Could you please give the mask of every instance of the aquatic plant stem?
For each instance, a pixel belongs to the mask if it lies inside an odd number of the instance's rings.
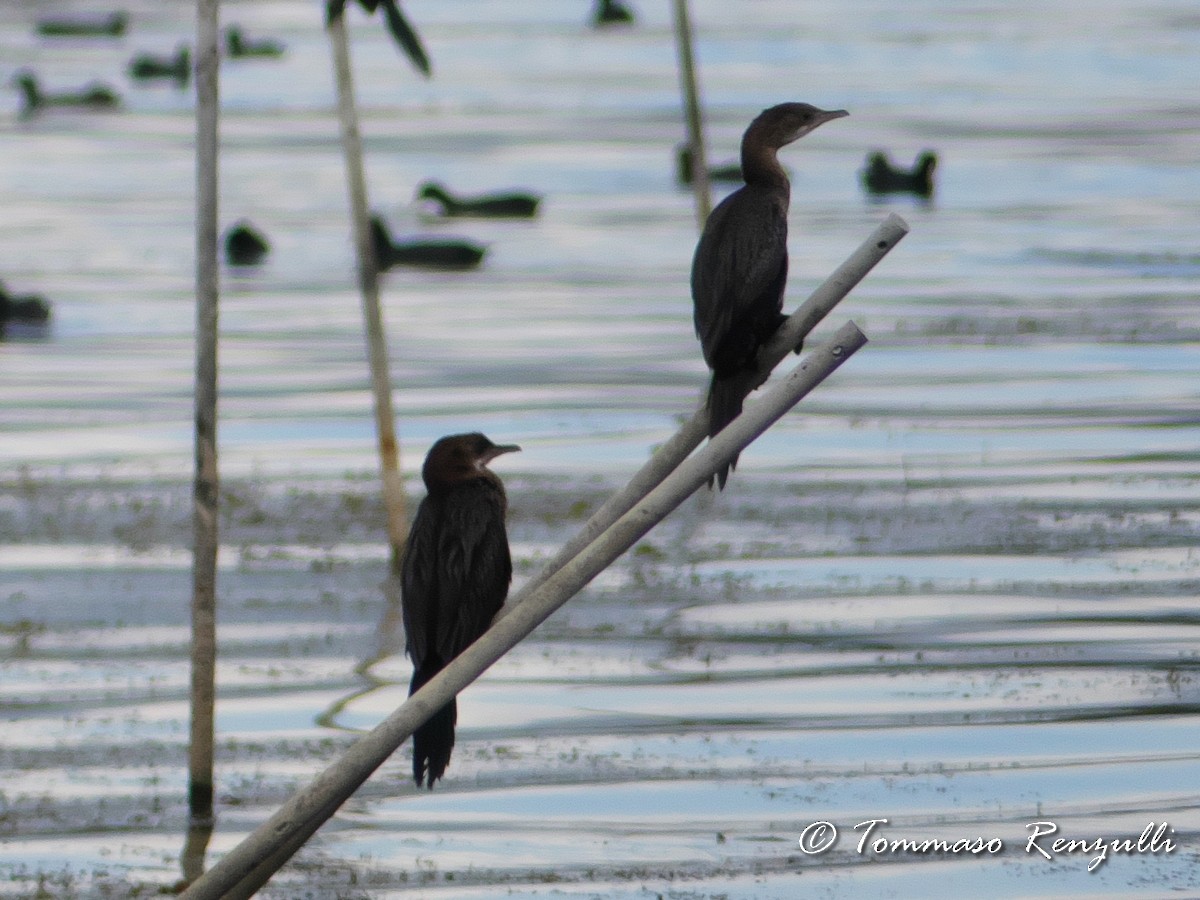
[[[828,314],[908,232],[908,224],[894,212],[828,277],[790,317],[760,354],[758,371],[746,381],[754,386],[762,384],[774,369]],[[702,400],[692,418],[664,443],[622,489],[610,497],[591,517],[577,534],[565,544],[531,581],[511,597],[499,617],[504,616],[599,535],[672,472],[707,437],[708,419],[706,404]]]
[[[380,306],[378,268],[369,226],[370,209],[368,203],[361,136],[355,104],[349,45],[344,14],[332,18],[328,24],[337,88],[339,118],[349,193],[369,366],[374,404],[376,431],[392,573],[398,577],[408,529],[403,480],[400,473],[399,450],[395,427],[386,339]]]
[[[704,134],[702,110],[695,67],[691,23],[686,0],[673,0],[673,14],[679,70],[692,163],[692,183],[699,231],[703,230],[712,207],[706,145]]]
[[[420,725],[529,634],[732,459],[866,343],[866,338],[853,323],[846,323],[825,346],[817,348],[702,449],[686,461],[603,534],[542,585],[376,727],[349,747],[342,757],[327,768],[183,893],[185,900],[250,897]]]
[[[188,805],[193,823],[209,821],[213,812],[214,726],[216,634],[215,590],[218,537],[219,478],[217,452],[217,386],[218,308],[220,277],[218,258],[218,196],[219,106],[218,26],[219,0],[197,0],[196,105],[196,315],[194,413],[195,463],[193,490],[193,566]]]

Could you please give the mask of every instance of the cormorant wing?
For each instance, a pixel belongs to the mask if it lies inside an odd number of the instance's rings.
[[[774,313],[781,309],[788,264],[786,207],[774,195],[746,186],[727,197],[710,215],[696,250],[691,279],[694,304],[694,323],[707,362],[712,368],[714,354],[736,320],[762,312],[769,305]]]

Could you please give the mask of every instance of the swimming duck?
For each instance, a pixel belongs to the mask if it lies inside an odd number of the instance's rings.
[[[453,217],[527,218],[535,216],[541,198],[525,193],[511,192],[463,197],[455,197],[439,182],[427,181],[419,187],[416,196],[418,200],[430,200],[436,203],[442,216]]]
[[[180,87],[184,86],[188,83],[191,73],[189,50],[187,46],[180,46],[174,57],[162,57],[149,54],[139,54],[132,59],[128,66],[128,75],[135,80],[149,80],[169,78],[175,80]]]
[[[937,164],[937,155],[931,151],[924,151],[917,158],[911,171],[896,168],[891,165],[885,153],[876,151],[868,155],[864,169],[860,172],[863,185],[869,194],[910,193],[927,199],[934,192],[933,172]]]
[[[685,143],[677,146],[676,167],[676,174],[677,180],[680,184],[691,185],[694,176],[693,157],[690,145]],[[709,168],[709,182],[730,182],[739,184],[743,182],[742,172],[740,164],[731,162]]]
[[[377,267],[382,271],[400,265],[450,270],[463,270],[477,267],[485,256],[486,249],[471,242],[459,239],[442,240],[430,239],[408,240],[398,243],[393,242],[386,225],[380,216],[372,216],[370,223],[371,234]]]
[[[49,302],[37,295],[25,295],[15,296],[9,293],[4,284],[0,281],[0,328],[10,322],[37,325],[45,324],[49,320],[51,308]]]
[[[226,260],[230,265],[239,266],[257,265],[266,256],[270,248],[268,241],[247,220],[240,220],[227,230],[223,240]]]
[[[36,30],[40,35],[56,37],[118,37],[125,34],[128,24],[128,15],[124,12],[115,12],[99,17],[49,17],[38,20]]]
[[[282,56],[284,52],[284,44],[269,38],[254,40],[247,39],[239,26],[234,25],[225,28],[226,50],[227,56],[232,59],[257,57],[268,58],[274,58]]]
[[[20,70],[12,81],[22,91],[22,103],[21,116],[28,116],[47,107],[54,107],[99,110],[108,110],[117,108],[120,104],[119,98],[113,90],[99,83],[91,83],[79,91],[50,94],[42,91],[33,73],[28,70]]]
[[[617,24],[632,24],[635,18],[633,12],[619,0],[599,0],[592,14],[592,26],[601,26]]]

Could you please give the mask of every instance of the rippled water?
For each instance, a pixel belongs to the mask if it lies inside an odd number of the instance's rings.
[[[413,789],[403,748],[262,893],[274,897],[1176,897],[1200,894],[1199,689],[1200,349],[1196,64],[1200,17],[1186,0],[867,4],[699,1],[693,7],[713,159],[731,158],[747,119],[770,103],[799,98],[852,113],[783,153],[793,175],[791,302],[798,301],[892,210],[913,230],[820,331],[854,317],[872,342],[747,453],[724,494],[694,498],[460,698],[460,739],[448,777],[431,795]],[[58,3],[24,2],[0,17],[0,80],[29,65],[55,90],[107,79],[125,95],[122,112],[16,118],[16,91],[0,91],[0,276],[13,292],[41,291],[56,305],[49,333],[12,328],[0,348],[0,896],[143,896],[179,879],[184,827],[191,450],[193,128],[190,92],[132,85],[123,74],[128,57],[193,40],[189,4],[135,2],[123,40],[47,42],[31,24]],[[358,9],[350,15],[372,199],[400,233],[463,234],[490,246],[485,267],[470,274],[389,273],[383,286],[404,463],[409,471],[437,435],[476,428],[526,449],[503,460],[519,585],[693,407],[704,382],[686,286],[695,233],[690,197],[672,183],[672,146],[683,137],[667,4],[638,3],[637,28],[596,34],[583,26],[588,3],[406,2],[427,39],[436,76],[420,83]],[[209,854],[224,853],[403,698],[409,674],[380,591],[386,558],[327,43],[313,2],[226,3],[224,20],[288,43],[283,60],[230,62],[222,67],[222,221],[249,216],[274,244],[260,270],[225,273],[221,314],[223,522],[220,582],[219,819]],[[417,183],[432,176],[463,192],[523,186],[546,195],[536,222],[427,222],[410,201]],[[883,147],[905,163],[928,146],[942,157],[933,203],[865,201],[855,178],[867,150]],[[1064,837],[1107,842],[1166,822],[1176,849],[1113,854],[1089,873],[1094,851],[1044,858],[1026,845],[1032,822],[1055,822]],[[1003,840],[1004,853],[926,855],[872,849],[877,838]],[[805,855],[797,842],[820,820],[842,831],[828,853]],[[861,822],[887,818],[861,847]]]

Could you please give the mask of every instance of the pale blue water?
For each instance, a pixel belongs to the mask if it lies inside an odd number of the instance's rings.
[[[743,127],[762,107],[792,98],[852,112],[782,153],[793,175],[790,305],[795,305],[892,210],[912,231],[812,339],[853,317],[872,342],[746,453],[724,494],[693,500],[461,697],[459,742],[447,779],[430,795],[412,789],[403,748],[263,893],[275,897],[1164,897],[1197,896],[1200,530],[1200,168],[1200,109],[1194,88],[1200,16],[1186,0],[859,3],[697,0],[692,6],[713,161],[733,158]],[[194,41],[191,4],[133,1],[130,34],[119,40],[46,42],[31,25],[60,4],[23,2],[0,15],[0,281],[55,303],[49,332],[12,329],[0,348],[0,896],[121,896],[175,882],[184,827],[193,297],[192,93],[129,83],[128,57]],[[389,273],[383,291],[405,471],[440,434],[477,428],[525,449],[497,465],[509,488],[518,584],[692,411],[706,377],[691,326],[687,279],[696,233],[690,195],[673,185],[673,148],[683,135],[668,4],[637,1],[638,27],[598,33],[583,26],[589,3],[407,0],[434,62],[435,79],[422,83],[357,7],[349,14],[372,200],[399,233],[462,234],[489,246],[484,268],[468,274]],[[380,588],[386,558],[375,488],[373,433],[327,43],[312,0],[225,3],[224,20],[287,43],[285,58],[222,66],[222,223],[248,216],[273,242],[262,268],[223,274],[220,458],[224,476],[217,827],[209,858],[226,851],[404,697],[409,663],[393,651],[363,680],[354,665],[390,643]],[[465,193],[522,186],[546,197],[534,222],[427,221],[410,199],[426,177]],[[1170,823],[1176,850],[1111,856],[1090,874],[1086,853],[1049,861],[1025,849],[1029,823],[1045,819],[1078,839],[1137,837],[1149,823]],[[18,118],[12,74],[28,65],[54,90],[105,79],[124,95],[122,112]],[[864,199],[856,172],[876,147],[905,164],[927,147],[941,155],[934,201]],[[855,824],[883,816],[892,838],[1001,838],[999,857],[859,853]],[[843,832],[827,855],[801,854],[800,833],[821,819]]]

